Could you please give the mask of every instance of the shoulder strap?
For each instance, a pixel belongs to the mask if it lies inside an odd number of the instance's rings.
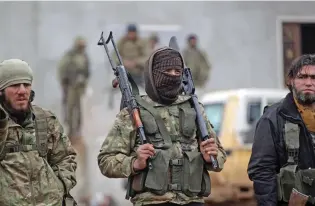
[[[134,98],[136,98],[137,103],[149,112],[154,118],[157,124],[159,130],[161,134],[165,141],[170,142],[171,142],[171,139],[166,127],[164,123],[164,122],[161,117],[158,113],[156,109],[154,107],[144,100],[138,95]]]
[[[48,151],[48,123],[47,118],[55,115],[52,114],[52,113],[45,111],[41,108],[35,105],[32,105],[32,109],[35,115],[35,123],[34,128],[35,126],[36,140],[36,145],[24,145],[20,144],[18,145],[6,146],[0,153],[0,161],[2,161],[7,153],[15,152],[19,152],[20,151],[25,152],[33,150],[37,150],[40,156],[44,158],[46,158]]]
[[[42,157],[46,157],[48,152],[48,122],[47,118],[51,116],[55,116],[53,114],[43,110],[42,108],[33,105],[33,109],[35,116],[35,126],[36,138],[37,148],[40,156]]]
[[[298,160],[299,150],[300,145],[299,143],[300,129],[298,124],[294,124],[290,122],[286,121],[284,131],[284,138],[288,155],[288,159],[287,162],[291,164],[297,164]]]

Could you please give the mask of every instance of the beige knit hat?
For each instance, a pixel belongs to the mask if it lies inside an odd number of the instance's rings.
[[[18,59],[8,59],[0,63],[0,91],[12,85],[17,84],[21,84],[25,83],[28,84],[32,84],[33,78],[33,74],[32,70],[29,65],[25,61]]]

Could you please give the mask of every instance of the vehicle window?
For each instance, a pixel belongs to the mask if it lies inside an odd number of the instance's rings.
[[[256,102],[257,101],[253,102],[249,102],[248,105],[248,109],[247,120],[248,124],[252,125],[254,123],[260,118],[261,114],[261,102]]]
[[[217,103],[213,104],[210,104],[204,105],[205,112],[207,116],[214,128],[215,133],[216,131],[217,136],[219,136],[222,123],[222,121],[224,110],[224,103]]]
[[[254,102],[248,102],[247,109],[247,122],[250,126],[249,130],[244,132],[242,136],[243,136],[243,142],[246,144],[253,143],[253,139],[257,121],[261,116],[261,102],[257,101],[252,101]]]

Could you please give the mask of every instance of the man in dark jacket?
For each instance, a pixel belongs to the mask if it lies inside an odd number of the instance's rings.
[[[315,201],[315,181],[306,181],[315,179],[315,156],[314,152],[315,144],[315,55],[303,55],[293,62],[289,72],[287,84],[290,90],[286,97],[281,101],[267,108],[257,124],[255,134],[251,157],[249,162],[248,171],[249,178],[254,182],[254,189],[259,206],[288,205],[291,193],[293,188],[309,196],[307,205],[314,205]]]

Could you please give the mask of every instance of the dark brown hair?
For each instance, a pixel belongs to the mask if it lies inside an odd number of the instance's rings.
[[[290,90],[290,91],[292,90],[292,86],[290,82],[290,80],[296,77],[298,73],[302,70],[303,66],[314,65],[315,65],[315,54],[305,54],[293,60],[291,65],[288,71],[287,75],[286,84]]]

